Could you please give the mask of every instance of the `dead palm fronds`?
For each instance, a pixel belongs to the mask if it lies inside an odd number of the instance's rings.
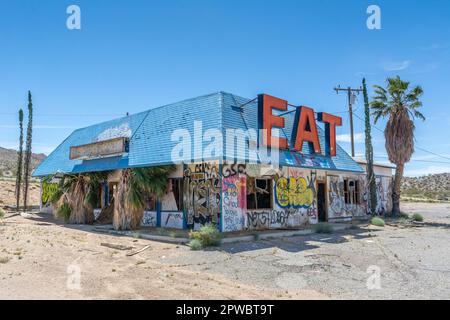
[[[53,195],[51,201],[57,212],[64,206],[66,214],[68,212],[67,204],[70,208],[70,216],[66,219],[68,223],[75,224],[92,224],[94,221],[94,215],[93,211],[100,198],[100,193],[101,183],[107,179],[108,172],[100,172],[96,173],[76,174],[65,175],[61,178],[59,188]]]

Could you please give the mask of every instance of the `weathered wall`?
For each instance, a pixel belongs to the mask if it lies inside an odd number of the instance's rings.
[[[144,211],[144,214],[141,222],[141,226],[144,227],[156,227],[157,225],[157,212],[155,211]]]
[[[342,174],[334,176],[328,176],[328,212],[330,221],[339,220],[348,220],[354,217],[362,217],[369,213],[369,188],[366,175],[361,175]],[[380,215],[391,212],[392,210],[392,177],[388,176],[376,176],[377,192],[377,206],[376,213]],[[359,192],[361,203],[356,205],[354,204],[346,204],[344,196],[344,178],[356,179],[359,183]]]
[[[239,172],[236,170],[229,170],[228,165],[223,165],[222,190],[222,223],[224,232],[237,231],[243,230],[246,224],[245,216],[247,205],[246,176],[244,172]]]
[[[280,171],[277,171],[273,177],[272,186],[272,209],[261,209],[247,210],[247,193],[251,190],[247,190],[247,180],[250,176],[254,178],[264,178],[260,175],[262,170],[255,170],[252,165],[247,173],[245,165],[225,164],[222,169],[222,230],[226,232],[244,230],[270,229],[299,227],[308,223],[317,223],[317,209],[315,183],[316,179],[311,170],[304,170],[287,167]]]
[[[328,218],[330,222],[337,221],[345,221],[350,220],[354,217],[366,215],[367,209],[367,198],[365,190],[366,180],[365,175],[346,174],[344,173],[327,177],[328,183],[327,190],[328,188]],[[353,204],[345,203],[344,188],[344,179],[350,179],[357,180],[359,184],[359,196],[362,201],[358,204]]]
[[[379,176],[376,177],[377,193],[377,207],[376,214],[383,215],[392,211],[392,177]]]
[[[219,224],[220,219],[221,187],[219,167],[219,163],[204,163],[200,164],[192,164],[188,165],[184,172],[183,197],[186,219],[186,223],[188,228],[198,229],[202,225],[209,223]]]
[[[145,227],[155,227],[159,225],[164,228],[189,229],[198,229],[202,224],[213,223],[219,225],[223,232],[249,230],[295,228],[318,222],[317,195],[317,181],[326,181],[327,212],[329,221],[348,221],[355,217],[364,216],[368,213],[368,195],[366,175],[332,171],[320,171],[290,167],[276,168],[253,165],[233,164],[210,163],[191,164],[184,167],[178,165],[176,172],[170,177],[175,178],[183,177],[183,208],[178,208],[173,192],[168,192],[161,201],[160,212],[152,211],[145,212],[141,225]],[[272,177],[272,209],[247,209],[247,196],[249,192],[248,178],[267,178]],[[376,176],[378,202],[377,213],[381,215],[392,211],[392,176]],[[359,182],[360,204],[346,204],[344,194],[344,179],[353,179]],[[48,184],[43,184],[42,201],[42,211],[52,211],[49,201],[52,190],[58,185]],[[118,178],[120,171],[118,170],[109,176],[109,181],[114,181]]]
[[[289,228],[300,227],[309,223],[317,223],[317,217],[316,188],[315,186],[316,178],[311,170],[298,169],[298,168],[285,167],[273,177],[273,185],[272,210],[247,210],[247,219],[246,230]]]
[[[184,225],[184,219],[183,212],[161,212],[161,226],[162,228],[183,229]]]

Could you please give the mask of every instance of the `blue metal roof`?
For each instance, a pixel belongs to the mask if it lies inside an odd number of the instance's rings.
[[[190,155],[184,155],[183,162],[196,161],[221,160],[228,155],[226,145],[226,129],[258,130],[257,101],[240,97],[229,93],[219,92],[148,110],[144,112],[76,130],[55,149],[38,167],[33,173],[36,178],[57,173],[76,173],[111,170],[129,167],[138,167],[167,164],[172,163],[172,149],[179,144],[178,140],[171,141],[174,132],[191,137],[193,142]],[[338,145],[336,157],[314,154],[306,142],[301,153],[286,150],[280,152],[280,165],[333,170],[363,172],[362,168]],[[117,137],[130,137],[129,153],[120,156],[90,160],[69,160],[70,147],[87,144],[98,141],[110,139]],[[201,133],[212,136],[218,132],[223,134],[223,146],[224,154],[218,152],[202,159],[202,154],[198,150],[205,150],[213,140],[202,139]],[[260,160],[257,153],[258,159],[252,159],[248,151],[248,142],[237,143],[234,154],[238,155],[234,160],[243,162]],[[285,128],[282,133],[290,140],[294,119],[294,113],[285,115],[286,123]],[[324,132],[319,126],[319,137],[322,150],[324,150],[325,140]],[[245,157],[238,157],[244,153]]]

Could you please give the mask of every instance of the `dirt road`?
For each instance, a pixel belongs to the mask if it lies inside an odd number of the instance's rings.
[[[405,204],[402,210],[423,213],[426,223],[421,227],[388,226],[381,228],[364,226],[328,235],[315,234],[310,236],[225,245],[217,249],[206,251],[192,251],[186,246],[160,243],[146,240],[93,233],[90,227],[82,226],[73,227],[57,224],[46,217],[25,217],[17,216],[5,219],[0,229],[0,299],[196,299],[275,299],[279,298],[296,299],[365,299],[369,298],[392,299],[450,299],[450,205],[418,204]],[[133,248],[129,250],[112,249],[101,245],[103,243],[114,244]],[[150,248],[133,256],[125,255],[148,245]]]

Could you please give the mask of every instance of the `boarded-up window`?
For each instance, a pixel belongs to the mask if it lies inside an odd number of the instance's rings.
[[[247,209],[273,209],[272,200],[272,179],[258,179],[247,177]]]
[[[359,185],[359,181],[351,179],[344,179],[344,199],[346,204],[360,204],[361,199]]]

